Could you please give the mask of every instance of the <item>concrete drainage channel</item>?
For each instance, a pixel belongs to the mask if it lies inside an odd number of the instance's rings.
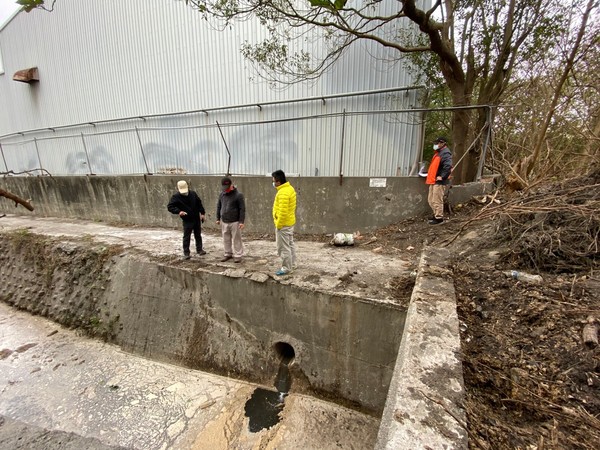
[[[49,318],[66,326],[76,327],[121,346],[124,350],[157,360],[254,382],[270,388],[257,388],[244,406],[253,432],[275,425],[290,389],[336,402],[382,418],[376,448],[466,448],[464,416],[457,406],[462,395],[462,375],[457,353],[459,349],[458,329],[452,284],[443,268],[432,269],[445,260],[442,254],[428,249],[421,258],[414,292],[408,312],[400,305],[347,295],[309,290],[268,279],[236,278],[202,270],[192,271],[155,261],[142,254],[108,246],[51,240],[38,235],[13,234],[0,243],[0,256],[2,260],[0,298],[11,305]],[[441,292],[439,297],[428,292]]]

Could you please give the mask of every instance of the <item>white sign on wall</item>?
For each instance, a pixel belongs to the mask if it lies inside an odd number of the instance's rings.
[[[386,187],[386,183],[387,179],[385,178],[370,178],[369,186],[372,187]]]

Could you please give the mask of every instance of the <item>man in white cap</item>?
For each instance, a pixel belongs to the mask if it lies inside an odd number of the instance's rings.
[[[182,221],[183,227],[183,247],[184,259],[190,259],[190,247],[191,235],[193,231],[196,246],[196,250],[199,256],[207,254],[203,248],[201,232],[201,224],[205,219],[205,211],[200,198],[195,191],[189,189],[186,181],[182,180],[177,182],[177,190],[179,191],[172,196],[167,206],[168,211],[179,216]]]

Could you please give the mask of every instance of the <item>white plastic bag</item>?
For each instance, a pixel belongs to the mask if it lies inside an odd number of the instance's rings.
[[[333,238],[332,240],[332,244],[336,246],[350,246],[354,245],[354,238],[353,234],[349,233],[336,233]]]

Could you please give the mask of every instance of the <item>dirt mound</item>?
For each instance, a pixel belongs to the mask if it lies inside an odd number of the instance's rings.
[[[598,274],[598,236],[600,232],[600,170],[594,170],[588,175],[558,183],[541,185],[525,193],[506,194],[502,192],[476,198],[457,208],[443,225],[428,226],[425,218],[403,221],[376,232],[377,244],[385,252],[417,252],[426,244],[449,247],[453,255],[454,281],[461,324],[461,336],[470,447],[474,449],[593,449],[600,441],[600,347],[588,347],[583,343],[582,332],[591,317],[600,319],[600,278]],[[522,277],[523,271],[541,276],[541,282],[529,283]],[[514,279],[512,270],[520,271]]]

